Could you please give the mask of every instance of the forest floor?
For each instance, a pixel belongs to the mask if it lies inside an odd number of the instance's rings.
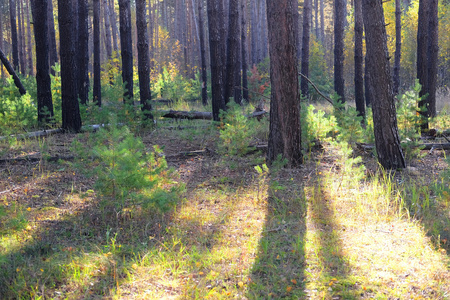
[[[433,189],[447,165],[445,151],[423,151],[423,158],[410,161],[408,169],[387,174],[380,171],[373,154],[361,151],[362,161],[348,168],[348,158],[339,153],[332,145],[324,144],[309,153],[301,167],[293,169],[286,168],[254,169],[264,163],[264,152],[256,152],[240,157],[217,155],[217,129],[207,127],[208,121],[194,121],[191,129],[159,128],[141,135],[149,152],[154,144],[162,146],[169,166],[173,167],[186,188],[173,210],[165,214],[148,212],[135,207],[129,210],[109,211],[101,207],[94,185],[95,178],[85,178],[71,163],[75,154],[69,149],[76,134],[59,134],[39,139],[25,140],[0,148],[0,299],[290,299],[450,299],[450,221],[450,195],[438,196]],[[61,157],[60,161],[50,161],[49,157]]]

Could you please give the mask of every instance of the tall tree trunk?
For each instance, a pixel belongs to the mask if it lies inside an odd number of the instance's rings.
[[[224,12],[222,0],[207,0],[207,7],[209,31],[210,57],[211,69],[211,79],[212,101],[212,108],[213,118],[215,121],[219,121],[219,116],[220,110],[226,110],[226,106],[224,96],[224,74],[223,70],[225,69],[224,63],[225,59],[225,40],[223,27],[224,25]]]
[[[49,29],[48,33],[49,43],[49,55],[50,67],[54,66],[58,61],[58,56],[56,40],[56,35],[54,18],[53,11],[53,1],[48,1],[48,25]],[[50,70],[51,74],[55,75],[55,71],[51,68]]]
[[[389,55],[387,47],[387,40],[383,10],[382,0],[363,0],[363,15],[367,49],[368,65],[370,77],[369,87],[373,95],[377,95],[372,104],[373,110],[373,118],[376,149],[379,163],[386,169],[392,169],[405,168],[405,161],[399,138],[393,92],[392,87],[392,78],[389,63]]]
[[[344,71],[344,34],[346,14],[346,0],[334,0],[334,15],[335,19],[334,30],[335,39],[334,46],[334,85],[336,93],[340,98],[340,100],[343,104],[345,101],[345,94]]]
[[[111,26],[109,16],[109,9],[108,0],[103,0],[104,23],[105,25],[105,44],[107,56],[107,60],[110,60],[112,57],[112,53],[111,34]]]
[[[303,19],[303,23],[302,46],[301,69],[302,74],[308,77],[309,75],[309,60],[310,40],[310,36],[311,28],[310,28],[312,12],[311,7],[311,0],[304,0]],[[308,89],[308,81],[303,76],[301,79],[301,92],[304,97],[308,97],[309,94]]]
[[[428,85],[428,117],[436,117],[436,92],[437,78],[438,58],[439,46],[438,31],[439,27],[438,20],[438,0],[430,0],[430,5],[428,27],[428,40],[427,51]]]
[[[89,59],[89,34],[88,25],[89,21],[88,16],[88,0],[78,0],[78,54],[78,92],[78,96],[82,104],[86,104],[88,102],[89,86],[89,77],[88,73]]]
[[[324,0],[320,0],[320,22],[321,26],[320,31],[320,40],[323,46],[324,44],[325,46],[325,31],[324,14]]]
[[[19,61],[21,73],[25,76],[27,74],[26,65],[25,43],[24,25],[23,18],[23,5],[22,0],[18,0],[17,3],[18,28],[18,37],[19,57]]]
[[[205,44],[203,14],[203,0],[197,0],[198,1],[199,35],[200,50],[201,64],[201,70],[202,92],[201,91],[202,98],[202,103],[205,107],[208,103],[207,94],[207,70],[206,61]]]
[[[261,0],[260,4],[261,16],[261,37],[260,41],[261,49],[261,60],[265,59],[268,55],[268,48],[267,23],[267,16],[266,5],[266,1],[262,0]]]
[[[257,7],[256,0],[250,2],[251,4],[251,10],[250,8],[251,14],[250,24],[251,30],[251,64],[252,66],[256,64],[257,64],[257,34],[258,36],[257,29]]]
[[[315,24],[315,34],[317,39],[319,39],[320,32],[319,27],[319,0],[314,0],[314,6]]]
[[[120,18],[120,38],[121,46],[122,68],[122,76],[126,91],[124,93],[124,103],[129,102],[127,103],[133,104],[133,55],[132,40],[131,21],[131,17],[130,0],[119,0]]]
[[[10,21],[11,27],[11,32],[12,54],[12,63],[14,70],[18,71],[19,69],[19,56],[18,39],[17,32],[16,11],[16,5],[15,0],[9,0]]]
[[[364,91],[363,68],[363,31],[362,0],[354,0],[354,7],[355,29],[355,48],[354,52],[355,68],[354,66],[355,73],[354,77],[355,91],[355,99],[356,107],[359,116],[365,117],[365,108]]]
[[[3,38],[4,34],[3,19],[3,14],[0,13],[0,49],[3,49]],[[0,65],[1,82],[3,83],[5,77],[3,65]],[[4,11],[4,3],[2,2],[0,2],[0,11]]]
[[[298,35],[298,29],[295,25],[294,19],[297,8],[297,0],[267,0],[267,12],[269,41],[271,92],[270,127],[267,157],[269,163],[275,161],[279,155],[288,160],[290,166],[296,166],[302,163],[300,120],[300,109],[299,102],[300,98],[298,78],[298,65],[296,61],[297,50],[296,47],[296,35]]]
[[[422,88],[418,96],[424,97],[429,92],[428,85],[427,53],[428,47],[428,32],[429,17],[428,19],[429,11],[429,0],[419,0],[418,22],[417,43],[417,77]],[[419,102],[419,107],[420,113],[422,117],[422,122],[421,126],[422,130],[428,130],[428,100],[425,98]]]
[[[100,106],[101,106],[102,102],[101,87],[101,70],[100,65],[101,67],[100,56],[100,0],[93,0],[93,31],[94,49],[93,58],[94,74],[93,87],[93,102]]]
[[[154,67],[154,30],[155,26],[157,28],[158,24],[154,21],[156,21],[154,10],[155,5],[153,5],[151,0],[149,0],[148,9],[149,20],[148,24],[149,44],[149,51],[150,67],[150,71],[153,71]]]
[[[81,120],[78,100],[77,95],[77,71],[75,58],[74,29],[72,0],[58,0],[58,17],[60,40],[61,73],[62,108],[62,128],[67,131],[74,132],[79,132],[81,128]]]
[[[116,53],[117,56],[117,54],[119,49],[118,44],[118,37],[117,39],[118,34],[116,17],[114,1],[116,0],[109,0],[109,15],[112,32],[113,45],[113,49]]]
[[[401,51],[401,47],[402,43],[401,36],[401,0],[395,0],[395,23],[396,39],[395,58],[394,63],[393,86],[393,90],[395,96],[399,93],[400,81],[400,71]]]
[[[241,37],[241,49],[242,71],[242,95],[243,99],[247,102],[249,101],[248,82],[247,71],[248,73],[248,59],[247,34],[246,15],[247,9],[246,0],[241,0]]]
[[[29,0],[25,0],[26,6],[27,26],[27,51],[28,55],[27,59],[28,69],[28,73],[30,76],[34,76],[33,56],[32,47],[31,29],[30,14]]]
[[[239,0],[229,0],[229,16],[228,27],[227,50],[226,76],[225,85],[225,102],[228,103],[230,97],[234,97],[234,101],[239,104],[241,103],[241,90],[236,88],[236,86],[240,86],[240,42],[239,38],[240,34],[239,11]]]
[[[38,115],[38,121],[40,124],[45,123],[50,123],[54,115],[52,99],[51,84],[49,62],[48,26],[47,21],[48,17],[47,2],[52,0],[34,0],[32,6],[34,34],[36,47],[36,77],[37,93]]]
[[[372,94],[371,93],[369,86],[370,77],[368,65],[368,58],[366,54],[365,59],[364,80],[364,89],[365,95],[364,93],[365,99],[366,107],[370,107],[371,106],[373,101],[371,100],[374,98]]]
[[[137,38],[138,42],[137,46],[138,54],[138,70],[139,78],[140,96],[141,108],[147,118],[152,118],[151,110],[152,108],[150,101],[151,101],[150,83],[150,67],[149,50],[147,30],[146,15],[146,0],[136,0],[136,16]]]

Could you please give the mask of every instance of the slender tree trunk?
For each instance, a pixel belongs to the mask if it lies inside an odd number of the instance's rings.
[[[54,115],[52,99],[51,84],[49,62],[48,26],[47,21],[48,17],[47,2],[52,0],[34,0],[33,3],[32,9],[34,24],[33,22],[36,50],[36,77],[37,93],[38,115],[38,121],[41,125],[43,123],[45,124],[50,123]]]
[[[334,49],[334,85],[336,93],[340,98],[340,100],[343,104],[345,101],[345,94],[344,71],[344,31],[345,27],[346,11],[345,0],[334,0],[334,14],[335,18],[334,31],[335,36]]]
[[[3,64],[7,70],[9,74],[13,77],[16,87],[18,88],[21,95],[25,95],[26,93],[26,91],[21,82],[15,71],[7,59],[7,58],[1,49],[0,50],[0,59]]]
[[[3,14],[0,13],[0,49],[3,49],[3,38],[4,34],[3,19]],[[5,77],[3,65],[0,65],[1,81],[3,84]],[[0,11],[4,11],[4,3],[2,2],[0,2]]]
[[[320,40],[323,46],[324,44],[325,46],[325,33],[324,16],[324,0],[320,0],[320,22],[321,26],[320,31]]]
[[[428,96],[425,96],[429,93],[428,78],[428,70],[427,66],[428,60],[427,53],[428,55],[428,36],[429,32],[428,28],[429,22],[429,0],[419,0],[418,22],[417,43],[417,77],[422,88],[419,94],[420,97],[424,97],[419,103],[419,108],[422,119],[421,129],[425,132],[428,128],[428,111],[429,107]]]
[[[154,12],[154,5],[153,5],[151,0],[149,0],[148,9],[149,20],[148,24],[149,44],[149,51],[150,67],[150,71],[152,72],[154,68],[154,29],[158,24],[154,21],[156,20]]]
[[[319,0],[314,0],[314,6],[315,24],[315,34],[317,39],[319,39],[320,32],[319,27]]]
[[[359,116],[365,117],[365,104],[364,95],[363,64],[363,27],[362,2],[363,0],[354,0],[354,7],[355,29],[355,48],[354,52],[355,68],[354,82],[355,86],[355,99],[356,107]]]
[[[269,163],[275,161],[279,155],[288,160],[290,166],[296,166],[302,163],[300,120],[300,98],[298,78],[298,65],[296,61],[297,50],[296,47],[296,35],[298,35],[298,27],[295,27],[295,15],[297,8],[297,0],[267,0],[267,12],[269,41],[271,92],[270,127],[267,157]]]
[[[23,20],[23,5],[22,0],[18,0],[17,3],[18,28],[18,37],[19,57],[19,61],[21,73],[25,76],[27,74],[26,65],[25,43],[24,25]]]
[[[234,97],[234,101],[239,104],[241,103],[241,88],[237,89],[236,86],[240,86],[240,42],[239,38],[240,34],[239,11],[239,0],[229,0],[229,18],[228,27],[227,50],[226,78],[225,83],[225,102],[228,103],[230,97]]]
[[[371,89],[371,94],[376,95],[372,104],[373,112],[374,131],[376,148],[379,163],[386,169],[392,169],[405,168],[405,161],[399,138],[393,92],[392,87],[392,78],[389,63],[389,56],[387,46],[387,40],[383,10],[382,0],[363,0],[363,15],[367,49],[368,65],[370,76],[369,88]]]
[[[9,0],[10,18],[11,30],[12,52],[12,63],[14,70],[18,71],[19,69],[19,56],[18,39],[17,32],[16,11],[16,5],[15,0]]]
[[[225,69],[224,63],[225,59],[225,37],[223,36],[224,30],[223,31],[224,21],[224,12],[222,0],[207,0],[208,23],[209,27],[210,58],[211,68],[211,78],[212,100],[212,108],[213,118],[215,121],[219,121],[219,116],[220,110],[226,110],[226,106],[224,96],[224,74],[223,70]]]
[[[242,70],[242,88],[243,86],[242,95],[243,99],[247,102],[249,101],[248,82],[247,71],[248,73],[248,60],[247,34],[246,15],[247,9],[246,0],[241,0],[241,12],[242,10],[241,17],[241,48]]]
[[[310,36],[311,28],[310,28],[312,12],[311,7],[311,0],[304,0],[303,21],[302,49],[301,66],[301,71],[305,76],[309,77],[309,60],[310,40]],[[301,79],[301,92],[304,97],[308,97],[309,94],[308,89],[309,88],[307,79],[303,77]]]
[[[401,0],[395,0],[395,21],[396,39],[395,58],[394,63],[393,86],[393,90],[395,96],[399,93],[400,81],[400,71],[401,51],[401,47],[402,43],[401,36]]]
[[[28,73],[30,76],[34,76],[33,56],[32,47],[31,29],[30,14],[30,9],[29,4],[30,6],[29,0],[25,0],[26,5],[27,25],[27,50],[28,56],[27,60],[28,66]]]
[[[138,41],[137,48],[138,46],[138,68],[139,78],[140,96],[141,108],[147,118],[153,118],[151,112],[152,107],[150,101],[151,101],[150,82],[150,67],[149,50],[147,30],[146,15],[146,0],[136,0],[136,21]]]
[[[113,49],[116,53],[117,56],[117,54],[119,49],[118,44],[118,37],[117,39],[118,34],[116,16],[114,2],[116,0],[109,0],[109,17],[110,19],[113,43]]]
[[[101,106],[102,102],[101,87],[101,80],[100,45],[100,0],[93,0],[93,26],[94,54],[93,61],[94,71],[93,78],[94,76],[93,89],[93,102],[100,106]]]
[[[251,30],[251,64],[252,66],[256,64],[257,64],[257,15],[256,17],[257,9],[256,0],[250,2],[251,4],[251,10],[250,8],[251,14],[251,18],[250,22]]]
[[[365,99],[366,107],[370,107],[371,106],[373,101],[371,100],[374,98],[372,94],[371,93],[369,85],[370,77],[368,65],[368,58],[366,54],[365,59],[364,80],[364,89],[365,95],[364,93]]]
[[[75,58],[74,29],[72,0],[58,0],[58,17],[60,40],[61,73],[62,108],[62,128],[67,131],[75,132],[79,132],[81,128],[81,120],[78,100],[77,95],[77,71]]]
[[[199,27],[199,39],[200,47],[201,67],[201,71],[202,91],[201,93],[202,97],[202,103],[205,107],[208,103],[207,94],[207,67],[206,63],[205,42],[204,32],[203,11],[203,0],[196,0],[198,1],[198,5]]]
[[[53,1],[48,1],[48,25],[49,29],[48,33],[49,43],[49,53],[50,67],[54,66],[58,61],[58,56],[56,40],[56,35],[54,18],[53,11]],[[52,75],[56,75],[53,69],[51,67],[50,71]]]
[[[78,92],[78,96],[82,104],[86,104],[88,102],[89,86],[89,77],[88,73],[89,59],[89,46],[88,13],[88,0],[78,0],[78,53]]]
[[[111,26],[109,16],[109,9],[108,0],[103,0],[104,23],[105,25],[105,44],[107,56],[108,61],[112,58],[112,53],[111,34]]]
[[[133,102],[133,57],[132,40],[131,21],[131,17],[130,0],[119,0],[120,16],[120,39],[121,45],[122,67],[122,76],[126,91],[124,93],[124,102],[132,104]]]
[[[438,31],[439,27],[438,20],[438,0],[430,0],[430,5],[428,27],[428,36],[427,55],[428,89],[428,117],[436,117],[436,96],[437,74],[438,63],[439,41],[439,36]]]

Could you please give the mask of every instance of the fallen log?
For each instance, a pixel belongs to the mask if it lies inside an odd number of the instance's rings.
[[[39,137],[48,136],[59,133],[63,132],[64,131],[60,128],[57,129],[45,130],[44,130],[33,132],[15,135],[6,136],[2,136],[0,137],[0,141],[5,140],[9,138],[16,138],[17,140],[21,140],[30,138],[34,138]]]
[[[163,114],[162,117],[166,118],[183,119],[187,119],[192,120],[196,119],[203,120],[212,120],[212,112],[199,112],[177,111],[172,110],[168,111],[159,111]],[[250,118],[263,116],[264,115],[268,113],[267,111],[256,111],[249,115],[246,115],[246,117]]]
[[[421,148],[421,150],[450,150],[450,143],[422,143],[424,144],[419,144],[410,146],[410,147],[415,148]],[[362,150],[365,151],[372,151],[375,147],[376,146],[372,144],[356,143],[357,147]]]
[[[41,157],[26,157],[14,158],[0,159],[0,165],[8,163],[9,163],[28,162],[26,163],[35,162],[45,161],[50,162],[56,162],[60,160],[69,161],[73,160],[76,158],[73,156],[52,156],[54,157],[49,157],[45,158]]]

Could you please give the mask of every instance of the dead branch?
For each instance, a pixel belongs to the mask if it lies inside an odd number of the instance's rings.
[[[308,77],[303,74],[299,72],[298,74],[302,77],[304,78],[311,84],[318,94],[331,104],[334,106],[333,100],[332,100],[328,97],[323,94],[317,87]]]
[[[183,119],[187,119],[192,120],[196,119],[205,120],[212,120],[212,113],[210,112],[199,112],[177,111],[171,110],[169,111],[161,111],[162,115],[162,117],[166,118]],[[247,118],[259,117],[267,113],[267,111],[256,111],[249,115],[246,115]]]

